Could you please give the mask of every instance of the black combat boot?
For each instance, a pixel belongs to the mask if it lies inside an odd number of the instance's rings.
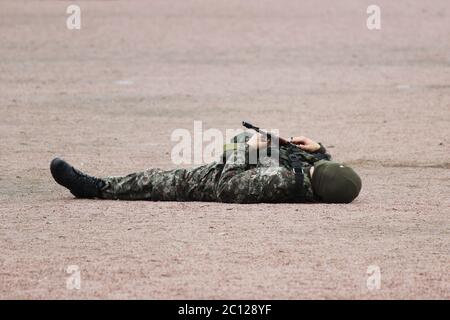
[[[78,198],[96,198],[100,197],[100,192],[101,188],[105,186],[105,182],[101,179],[95,177],[89,176],[76,169],[62,159],[56,158],[52,160],[50,166],[51,174],[57,183],[69,189],[74,196]]]

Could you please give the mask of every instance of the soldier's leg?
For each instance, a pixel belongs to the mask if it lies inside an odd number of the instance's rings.
[[[103,178],[105,185],[100,192],[100,197],[104,199],[139,200],[168,201],[185,201],[189,200],[186,191],[188,182],[186,178],[187,169],[177,169],[165,171],[158,169],[151,169],[136,173],[120,177],[111,177]]]
[[[213,201],[216,199],[215,192],[216,182],[220,176],[223,165],[219,163],[213,163],[189,169],[177,169],[165,171],[158,169],[151,169],[121,177],[108,177],[103,179],[90,176],[76,169],[62,159],[56,158],[50,163],[50,168],[52,175],[57,183],[69,189],[72,194],[79,198],[92,198],[113,199],[136,200],[152,200],[157,201],[161,200],[172,201]]]

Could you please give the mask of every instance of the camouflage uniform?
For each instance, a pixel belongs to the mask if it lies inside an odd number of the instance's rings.
[[[309,169],[317,161],[323,159],[330,160],[330,156],[325,151],[314,153],[305,152],[296,147],[296,152],[300,154],[302,166],[304,170],[303,193],[296,184],[295,176],[288,156],[292,152],[291,147],[282,147],[272,150],[272,157],[265,156],[259,157],[256,164],[248,164],[249,151],[248,146],[245,142],[252,136],[248,133],[243,133],[233,138],[234,147],[224,152],[222,160],[190,169],[177,169],[165,171],[158,169],[151,169],[121,177],[109,177],[104,179],[106,185],[101,191],[101,197],[107,199],[170,201],[210,201],[240,203],[256,203],[265,202],[269,203],[292,202],[314,202],[314,196],[311,184]],[[273,159],[277,159],[273,152],[279,152],[278,156],[279,162],[274,163]]]

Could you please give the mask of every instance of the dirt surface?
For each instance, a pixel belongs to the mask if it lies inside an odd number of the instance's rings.
[[[257,299],[340,298],[450,298],[449,214],[450,202],[450,5],[448,0],[424,1],[375,1],[381,8],[381,31],[369,31],[366,27],[366,7],[374,1],[282,1],[278,0],[224,1],[77,1],[81,8],[81,31],[66,29],[66,1],[0,1],[0,298],[193,298],[253,298]],[[205,128],[239,128],[242,118],[264,127],[280,129],[282,136],[302,134],[323,142],[335,158],[352,165],[363,177],[363,189],[359,198],[351,205],[236,205],[212,203],[167,203],[76,200],[52,180],[48,168],[50,160],[58,154],[86,172],[100,176],[125,174],[150,167],[171,168],[172,130],[179,128],[193,129],[193,120],[202,120]],[[69,264],[80,267],[81,289],[70,290],[66,286]],[[380,288],[371,290],[366,286],[368,266],[380,267]]]

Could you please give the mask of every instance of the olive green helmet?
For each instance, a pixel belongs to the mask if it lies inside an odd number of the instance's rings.
[[[314,193],[320,201],[328,203],[350,203],[357,197],[361,189],[361,180],[357,173],[351,168],[343,164],[332,161],[321,160],[314,164],[314,170],[312,178],[312,185]]]

